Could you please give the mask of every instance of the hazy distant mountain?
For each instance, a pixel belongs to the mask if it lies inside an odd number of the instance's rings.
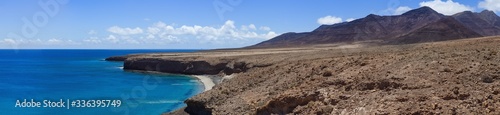
[[[372,14],[362,18],[349,22],[340,23],[331,25],[323,25],[319,27],[311,32],[297,33],[286,33],[271,39],[252,46],[252,48],[265,47],[288,47],[302,45],[308,45],[334,43],[362,41],[378,41],[378,43],[391,44],[401,44],[425,42],[439,41],[457,39],[496,35],[500,35],[500,17],[491,11],[484,11],[480,13],[475,13],[468,11],[463,12],[450,16],[446,16],[439,13],[428,7],[422,7],[407,12],[401,15],[389,16],[380,16]]]

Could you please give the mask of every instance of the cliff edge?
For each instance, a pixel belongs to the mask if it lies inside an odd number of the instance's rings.
[[[500,56],[499,51],[500,37],[485,37],[477,38],[428,43],[400,45],[370,46],[366,44],[330,44],[293,48],[251,49],[214,51],[178,54],[165,53],[147,54],[126,58],[124,67],[128,69],[167,72],[189,74],[231,74],[235,76],[215,86],[210,90],[202,93],[186,100],[187,107],[182,110],[175,111],[175,114],[183,113],[196,114],[500,114],[500,111],[496,110],[500,105]]]

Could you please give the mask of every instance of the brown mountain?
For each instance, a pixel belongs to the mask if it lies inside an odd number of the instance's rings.
[[[402,36],[396,38],[392,40],[386,41],[387,43],[394,44],[405,44],[414,43],[431,42],[440,41],[451,40],[455,39],[468,38],[481,37],[482,35],[468,28],[458,21],[454,19],[451,17],[445,17],[436,22],[434,22],[427,24],[427,25],[410,32]]]
[[[465,26],[474,31],[484,36],[500,35],[500,17],[497,16],[494,12],[485,10],[480,13],[474,13],[470,11],[467,11],[459,13],[451,16],[453,17],[460,22]]]
[[[319,27],[311,32],[297,33],[286,33],[271,39],[249,47],[250,48],[283,47],[289,47],[305,45],[336,43],[345,43],[363,41],[371,41],[383,44],[401,44],[438,41],[486,36],[500,35],[500,17],[490,11],[484,11],[480,13],[474,13],[467,11],[450,16],[446,16],[439,13],[428,7],[423,7],[406,12],[402,15],[388,16],[380,16],[371,14],[363,18],[352,21],[330,25],[323,25]]]

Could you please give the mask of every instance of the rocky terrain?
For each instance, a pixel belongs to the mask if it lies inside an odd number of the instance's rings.
[[[371,14],[365,17],[350,22],[346,22],[330,25],[323,25],[310,32],[298,33],[286,33],[264,42],[248,47],[249,48],[291,47],[307,45],[347,42],[369,41],[374,43],[383,44],[404,44],[428,42],[479,37],[500,35],[500,18],[494,12],[485,10],[479,13],[474,13],[470,11],[461,12],[451,16],[446,16],[439,13],[428,7],[423,7],[412,10],[400,15],[388,16],[382,16]]]
[[[500,34],[500,17],[490,11],[475,13],[467,11],[450,16],[440,14],[428,7],[422,7],[397,16],[380,16],[371,14],[366,17],[349,22],[321,26],[312,32],[298,33],[286,33],[264,42],[241,49],[212,50],[192,53],[157,53],[110,57],[107,61],[124,61],[124,69],[162,72],[195,75],[232,75],[209,90],[186,100],[187,107],[167,114],[416,114],[500,114],[500,52],[500,37],[495,36]]]
[[[500,65],[500,37],[486,37],[482,38],[466,39],[438,42],[400,45],[373,46],[365,44],[335,44],[290,48],[231,50],[218,50],[194,53],[154,54],[132,55],[125,60],[125,68],[139,70],[157,71],[190,74],[232,74],[233,78],[217,85],[210,90],[195,96],[185,101],[188,107],[169,114],[317,114],[500,114]],[[177,66],[183,69],[174,69],[168,66]]]

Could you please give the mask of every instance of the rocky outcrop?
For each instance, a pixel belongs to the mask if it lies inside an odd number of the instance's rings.
[[[311,102],[319,100],[320,97],[319,92],[315,92],[311,93],[300,93],[283,95],[269,101],[263,106],[257,109],[256,114],[261,115],[280,114],[284,114],[293,113],[293,110],[299,106],[303,106]],[[322,114],[326,114],[328,113],[324,113]]]
[[[183,111],[190,114],[195,115],[212,115],[212,113],[211,109],[207,108],[206,107],[207,103],[206,103],[202,101],[191,100],[187,100],[185,101],[186,105],[188,105]]]
[[[202,60],[180,60],[172,59],[150,58],[131,58],[125,60],[124,65],[124,70],[132,70],[153,71],[178,74],[199,75],[210,75],[223,74],[230,75],[234,73],[238,73],[246,71],[249,68],[245,62],[236,62],[229,60],[217,60],[210,63],[206,61]]]
[[[104,60],[108,61],[124,61],[129,57],[127,56],[111,56],[113,57],[109,57]]]

